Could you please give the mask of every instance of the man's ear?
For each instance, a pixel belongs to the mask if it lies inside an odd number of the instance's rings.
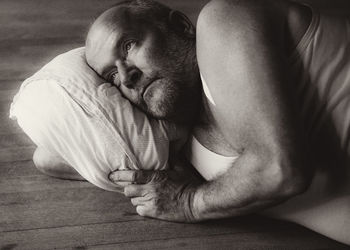
[[[171,25],[172,28],[178,32],[183,34],[189,37],[195,37],[195,27],[185,14],[181,13],[180,11],[172,10],[169,14],[169,21]]]

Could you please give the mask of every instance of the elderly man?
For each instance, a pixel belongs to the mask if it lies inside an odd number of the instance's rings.
[[[239,1],[214,0],[208,3],[199,14],[196,33],[194,27],[184,15],[156,2],[135,0],[119,3],[102,14],[91,27],[86,41],[86,56],[88,64],[103,78],[115,84],[132,103],[151,116],[193,126],[192,137],[189,141],[187,156],[196,169],[205,177],[206,181],[197,181],[184,170],[189,167],[184,161],[176,161],[174,169],[163,171],[118,171],[111,173],[110,179],[125,186],[124,193],[131,201],[140,215],[173,221],[192,222],[241,215],[259,211],[281,203],[307,190],[305,198],[310,190],[341,190],[338,194],[349,197],[349,136],[350,110],[349,106],[350,66],[346,51],[350,48],[349,41],[348,19],[324,15],[308,6],[286,1],[253,0]],[[330,232],[315,221],[301,222],[291,215],[283,217],[296,221],[341,241],[348,242],[344,228],[337,228],[335,233]],[[345,216],[350,214],[349,201],[348,197],[336,208],[342,207]],[[278,214],[283,208],[271,213]]]

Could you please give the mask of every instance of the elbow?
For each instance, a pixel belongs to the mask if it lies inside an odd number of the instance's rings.
[[[270,192],[275,194],[278,199],[284,200],[303,193],[307,190],[311,182],[312,174],[308,170],[307,165],[302,163],[301,161],[289,160],[275,160],[270,166],[268,173],[265,174],[269,176],[267,178],[270,182]]]
[[[278,190],[277,189],[278,192],[281,196],[281,198],[288,198],[304,193],[308,188],[311,182],[311,178],[306,174],[304,174],[299,171],[291,171],[294,172],[299,172],[297,173],[290,173],[286,175],[285,173],[283,177],[280,178],[280,179],[277,186]]]

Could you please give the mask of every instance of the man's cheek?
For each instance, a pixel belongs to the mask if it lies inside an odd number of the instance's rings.
[[[151,111],[153,115],[162,118],[166,118],[171,115],[175,107],[174,108],[177,98],[177,92],[173,87],[170,82],[164,81],[157,81],[152,84],[147,90],[144,95],[144,100],[147,105],[149,110]]]
[[[156,80],[150,84],[146,90],[144,94],[145,102],[149,98],[156,100],[160,100],[173,97],[175,93],[174,88],[174,83],[168,79],[166,78],[163,78]]]

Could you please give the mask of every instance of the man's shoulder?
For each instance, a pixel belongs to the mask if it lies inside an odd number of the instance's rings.
[[[197,23],[197,58],[201,70],[206,70],[211,67],[207,64],[215,58],[217,63],[223,62],[229,56],[232,63],[242,59],[237,56],[237,51],[248,50],[254,47],[261,47],[260,43],[261,39],[270,40],[277,39],[282,34],[283,30],[282,24],[285,17],[284,9],[286,6],[285,1],[267,0],[212,0],[204,7],[199,15]],[[245,54],[241,53],[242,57]]]
[[[270,2],[272,1],[270,0],[221,0],[211,0],[204,6],[200,14],[205,13],[208,11],[210,12],[213,10],[224,12],[228,10],[230,11],[233,10],[237,10],[240,8],[248,8],[246,9],[252,8],[253,10],[254,6],[262,6],[267,3]]]
[[[223,45],[222,41],[226,41],[225,44],[231,47],[235,43],[246,43],[247,33],[249,38],[260,37],[264,37],[270,39],[275,39],[281,41],[286,39],[280,39],[287,34],[293,41],[286,41],[291,43],[291,47],[299,41],[301,37],[305,32],[311,20],[311,13],[309,8],[301,4],[284,0],[281,1],[277,0],[213,0],[204,6],[199,15],[197,22],[197,44],[200,49],[202,43],[206,43],[206,47],[212,47],[218,44]]]
[[[287,1],[265,0],[213,0],[204,6],[199,15],[197,22],[197,34],[201,37],[207,37],[206,41],[210,41],[217,37],[221,40],[221,34],[224,38],[228,32],[239,32],[254,31],[258,33],[267,29],[277,29],[281,30],[281,26],[284,22],[287,15],[287,10],[291,3]]]

